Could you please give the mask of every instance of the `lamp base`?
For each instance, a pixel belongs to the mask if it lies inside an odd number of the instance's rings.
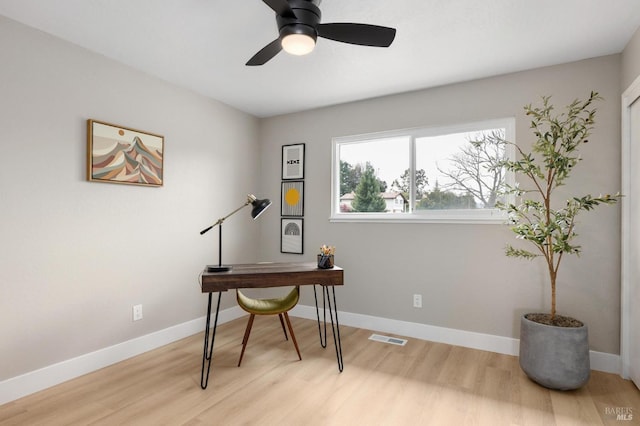
[[[207,265],[206,268],[207,272],[226,272],[231,270],[232,269],[232,265]]]

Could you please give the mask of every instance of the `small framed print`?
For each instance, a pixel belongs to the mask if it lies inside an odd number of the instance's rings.
[[[304,215],[304,181],[282,181],[281,198],[281,216],[291,216],[300,217]]]
[[[305,146],[302,142],[301,144],[285,145],[282,146],[282,180],[304,179]]]
[[[281,218],[281,252],[284,253],[303,254],[303,218]]]
[[[164,137],[150,133],[89,119],[87,123],[87,177],[88,181],[128,184],[160,187],[163,183]]]

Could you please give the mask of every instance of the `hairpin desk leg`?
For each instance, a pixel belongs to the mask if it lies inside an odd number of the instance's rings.
[[[218,297],[212,335],[210,345],[209,342],[211,311],[212,299],[212,293],[209,292],[207,313],[205,329],[204,344],[201,375],[201,388],[206,389],[208,382],[211,365],[214,344],[221,298],[221,292],[218,292]],[[205,374],[205,363],[207,364],[206,373],[206,377]]]
[[[325,286],[322,286],[323,294],[323,315],[324,331],[324,335],[322,332],[320,321],[318,302],[316,292],[316,285],[313,286],[316,309],[318,325],[318,329],[319,333],[320,343],[323,348],[327,348],[326,347],[327,342],[326,337],[327,330],[326,319],[325,296],[326,288]]]
[[[344,367],[343,360],[340,335],[337,306],[335,292],[335,287],[331,285],[333,300],[333,309],[331,305],[331,300],[327,286],[322,286],[323,292],[323,312],[324,334],[322,332],[320,320],[318,304],[315,285],[314,288],[314,295],[315,299],[319,333],[321,346],[326,349],[327,341],[326,305],[328,305],[336,353],[339,371],[342,372]],[[335,323],[334,320],[334,312],[335,314]]]
[[[333,298],[333,310],[332,312],[331,301],[329,295],[328,289],[326,289],[326,298],[328,303],[334,340],[339,371],[342,372],[344,367],[343,360],[340,335],[337,306],[335,292],[335,287],[331,286]],[[335,311],[335,327],[334,325],[333,314]]]

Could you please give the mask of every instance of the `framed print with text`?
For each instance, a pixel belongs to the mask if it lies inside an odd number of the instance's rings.
[[[304,179],[304,169],[305,143],[300,144],[286,145],[282,145],[282,180]]]

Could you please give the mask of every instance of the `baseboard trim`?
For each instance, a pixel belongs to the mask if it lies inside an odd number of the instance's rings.
[[[339,318],[340,324],[353,327],[365,329],[377,332],[390,333],[401,336],[471,348],[515,356],[519,355],[519,339],[505,337],[430,325],[403,321],[346,312],[339,312]],[[590,350],[590,361],[591,369],[608,373],[621,374],[621,359],[619,355]],[[312,306],[298,305],[291,311],[291,315],[309,319],[317,319],[316,309]]]
[[[518,340],[509,338],[448,328],[371,316],[345,312],[339,312],[340,324],[385,333],[391,333],[402,336],[466,347],[513,355],[518,355]],[[304,318],[317,319],[315,307],[299,305],[290,313]]]
[[[202,317],[124,342],[8,379],[0,382],[0,405],[4,404],[28,395],[100,369],[203,331],[206,317]],[[511,355],[518,355],[519,340],[505,337],[429,325],[339,311],[339,320],[342,325],[402,336]],[[619,355],[594,351],[590,351],[591,369],[616,374],[621,373],[621,360]],[[220,311],[218,323],[223,324],[246,315],[238,306]],[[291,312],[292,316],[314,320],[318,317],[314,306],[297,305]]]
[[[67,360],[18,376],[0,382],[0,405],[78,377],[138,355],[203,331],[206,317],[196,319],[102,349]],[[244,315],[244,312],[238,306],[220,311],[218,322],[221,324],[231,321]]]
[[[590,350],[590,366],[592,370],[621,375],[622,370],[621,367],[621,359],[620,355],[613,354],[601,352]]]

